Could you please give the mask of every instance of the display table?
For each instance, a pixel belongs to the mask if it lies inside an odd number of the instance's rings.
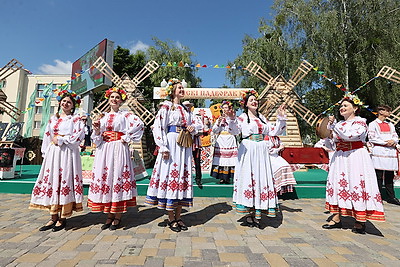
[[[15,178],[15,174],[16,164],[17,161],[23,159],[26,148],[9,148],[13,150],[14,150],[14,155],[12,167],[0,167],[0,179],[10,179]]]

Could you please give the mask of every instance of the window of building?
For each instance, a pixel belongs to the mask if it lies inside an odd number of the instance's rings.
[[[43,110],[42,106],[36,106],[35,109],[35,114],[42,114],[42,110]]]
[[[41,121],[34,121],[34,129],[40,129]]]
[[[37,84],[37,92],[36,97],[41,98],[43,97],[43,91],[46,85],[47,84]],[[59,84],[53,84],[52,86],[52,90],[54,90],[58,87],[62,85]],[[52,96],[53,97],[57,96],[53,93]]]
[[[56,107],[52,106],[50,108],[50,114],[54,114],[55,110],[55,108]]]
[[[2,80],[1,82],[0,80],[0,89],[7,87],[6,86],[6,80]]]

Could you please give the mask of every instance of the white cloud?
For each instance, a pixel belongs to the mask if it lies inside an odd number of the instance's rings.
[[[179,41],[176,41],[175,43],[176,47],[182,50],[184,47]]]
[[[133,54],[140,50],[142,51],[146,51],[149,47],[150,46],[146,44],[139,40],[135,43],[131,45],[129,49],[132,54]]]
[[[56,59],[55,61],[54,59],[55,65],[45,64],[44,64],[39,67],[39,71],[43,74],[70,74],[72,69],[72,62],[68,61],[64,62],[58,59]]]

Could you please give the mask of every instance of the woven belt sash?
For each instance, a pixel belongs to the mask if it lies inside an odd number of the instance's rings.
[[[337,142],[336,145],[336,150],[344,151],[348,151],[361,148],[364,146],[363,142],[359,141],[354,141],[356,142]]]
[[[167,133],[171,132],[175,132],[178,133],[182,131],[182,129],[185,129],[185,127],[174,125],[169,125],[171,126],[167,126]]]
[[[109,142],[121,140],[121,138],[124,134],[125,133],[114,131],[104,131],[102,135],[103,139],[105,142]]]
[[[254,141],[259,142],[264,140],[264,135],[262,134],[253,134],[243,139],[246,139]]]
[[[220,135],[230,135],[232,134],[227,131],[222,131],[221,130]]]

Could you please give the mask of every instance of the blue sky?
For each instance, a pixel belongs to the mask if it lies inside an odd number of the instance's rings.
[[[182,0],[149,0],[145,1],[121,0],[98,1],[88,0],[77,1],[73,0],[0,0],[1,17],[0,30],[0,68],[11,59],[16,57],[25,67],[35,74],[52,73],[70,73],[70,64],[105,38],[112,40],[115,44],[132,50],[143,49],[153,44],[151,38],[156,37],[164,41],[169,40],[187,47],[196,54],[194,59],[202,64],[224,64],[235,59],[242,52],[242,39],[246,34],[255,37],[259,37],[258,30],[260,18],[270,19],[273,0],[205,0],[200,1]],[[201,69],[198,73],[203,80],[202,87],[219,87],[228,83],[223,69],[211,69]]]

